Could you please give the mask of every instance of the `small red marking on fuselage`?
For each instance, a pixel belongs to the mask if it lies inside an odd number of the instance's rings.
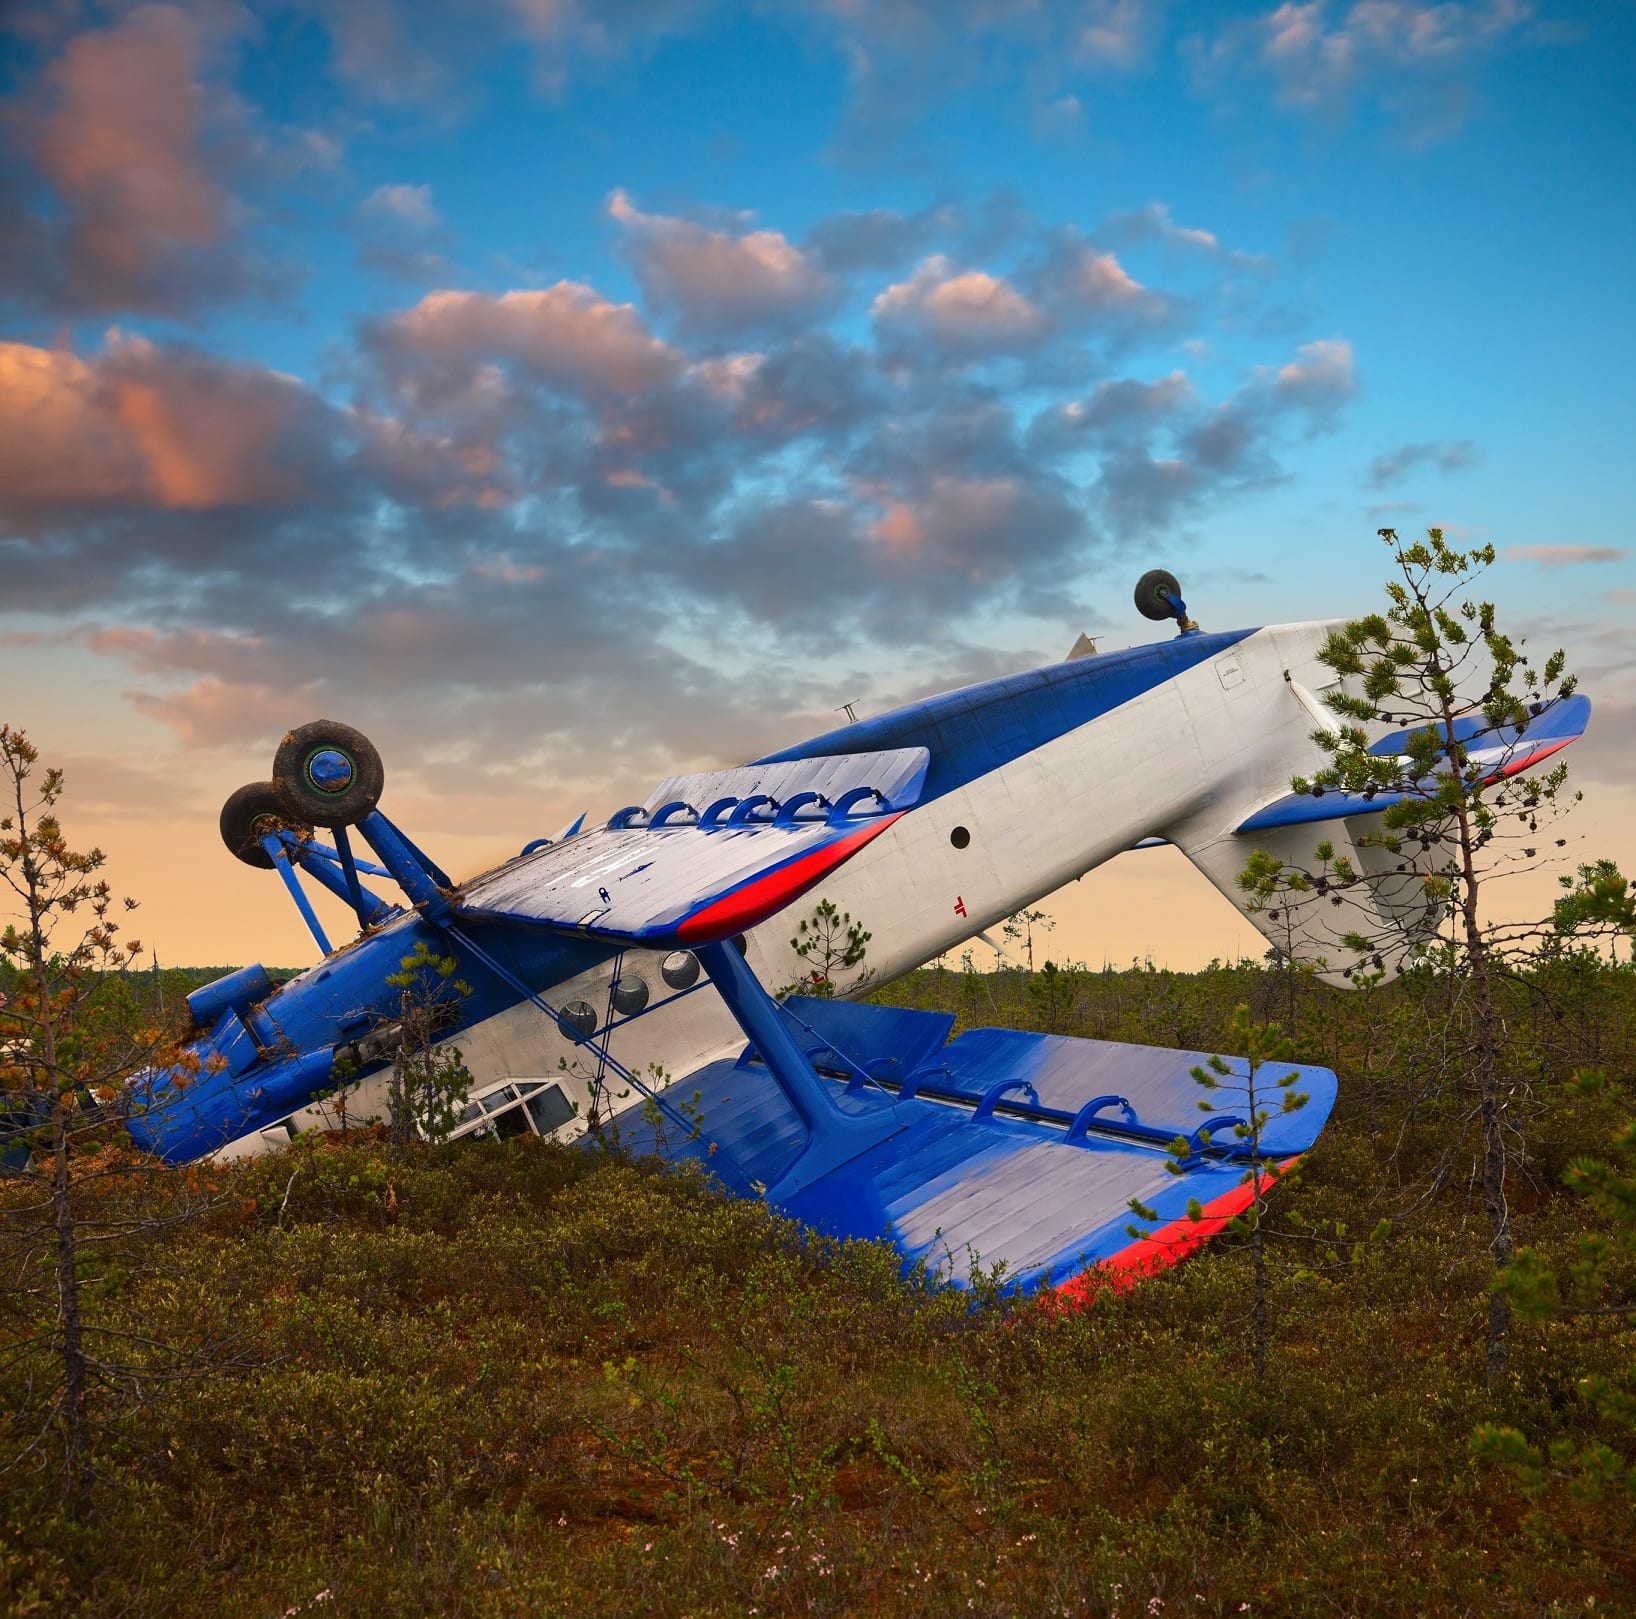
[[[963,901],[963,896],[957,896],[954,908],[955,913],[962,917],[966,917],[968,913]]]

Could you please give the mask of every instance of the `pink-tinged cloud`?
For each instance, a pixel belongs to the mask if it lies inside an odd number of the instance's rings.
[[[1152,201],[1137,209],[1112,216],[1099,228],[1099,233],[1124,241],[1139,243],[1153,241],[1168,249],[1226,263],[1236,268],[1266,271],[1272,263],[1265,255],[1227,248],[1213,232],[1203,228],[1182,225],[1175,220],[1168,205],[1160,201]]]
[[[622,189],[614,191],[607,202],[607,213],[624,229],[626,249],[647,299],[656,309],[672,312],[686,328],[706,335],[728,336],[745,331],[794,326],[814,319],[835,307],[840,286],[809,254],[775,230],[732,233],[680,218],[640,212]]]
[[[1204,81],[1224,86],[1248,68],[1271,75],[1281,102],[1331,116],[1344,107],[1351,96],[1367,86],[1389,86],[1400,95],[1407,85],[1449,79],[1480,55],[1504,44],[1531,17],[1531,7],[1519,0],[1358,0],[1346,7],[1323,0],[1290,0],[1260,15],[1223,22],[1210,42],[1191,41],[1195,65]],[[1433,124],[1424,133],[1441,133]]]
[[[607,396],[636,394],[672,378],[681,366],[676,352],[652,334],[633,305],[613,303],[584,284],[563,281],[543,290],[513,290],[500,295],[448,290],[430,292],[409,310],[386,320],[377,330],[376,343],[392,357],[467,364],[488,359],[511,361],[548,385],[568,393]]]
[[[1144,65],[1154,44],[1163,7],[1162,0],[1088,0],[1077,11],[1077,34],[1075,54],[1082,62],[1123,72],[1131,72]]]
[[[1558,545],[1542,544],[1513,546],[1507,548],[1504,554],[1507,561],[1529,561],[1545,567],[1559,567],[1622,562],[1630,553],[1626,548],[1591,545]]]
[[[470,506],[492,511],[511,502],[519,491],[500,454],[480,437],[461,437],[416,429],[395,418],[359,410],[351,416],[358,444],[352,465],[389,495],[401,501],[439,508]]]
[[[84,643],[94,651],[116,658],[144,674],[170,676],[181,674],[207,676],[235,684],[268,683],[287,680],[291,672],[289,660],[275,651],[264,637],[194,628],[165,632],[137,626],[107,626],[87,632]]]
[[[1021,535],[1039,533],[1041,549],[1052,554],[1075,534],[1073,514],[1017,476],[977,477],[938,471],[921,487],[900,497],[880,498],[880,514],[865,530],[867,537],[881,547],[887,560],[899,567],[932,568],[950,573],[972,585],[991,584],[1009,575],[1027,559],[1017,553]]]
[[[945,355],[967,357],[1016,353],[1033,347],[1047,335],[1050,323],[1044,311],[1003,278],[978,270],[957,271],[945,255],[935,255],[923,261],[909,280],[891,285],[874,299],[870,314],[882,334],[896,339],[924,339]]]
[[[1526,21],[1530,9],[1516,0],[1490,0],[1486,3],[1420,3],[1416,0],[1358,0],[1332,26],[1327,0],[1312,0],[1306,4],[1285,3],[1259,20],[1262,59],[1280,73],[1291,99],[1314,100],[1326,89],[1338,89],[1372,63],[1406,67],[1458,58],[1486,45]]]
[[[139,447],[93,368],[70,352],[0,342],[0,510],[14,516],[68,506],[96,505],[142,497],[147,487],[147,468]]]
[[[1154,300],[1155,295],[1129,275],[1114,255],[1085,247],[1076,255],[1064,285],[1065,296],[1091,310],[1129,309]]]
[[[276,737],[289,727],[291,715],[310,705],[314,684],[266,686],[239,683],[210,676],[176,693],[155,693],[141,689],[127,689],[124,695],[138,713],[169,726],[186,746],[206,748]]]
[[[329,408],[298,381],[261,368],[232,363],[115,334],[102,354],[88,362],[66,351],[0,343],[0,513],[20,519],[53,509],[118,505],[187,509],[284,505],[315,498],[332,462]]]
[[[1312,409],[1328,409],[1350,397],[1356,390],[1356,367],[1351,343],[1344,339],[1312,341],[1299,347],[1295,359],[1278,368],[1272,380],[1275,391],[1282,400]]]
[[[1113,335],[1147,331],[1169,320],[1174,312],[1170,300],[1133,277],[1114,253],[1092,245],[1072,229],[1061,234],[1043,266],[1034,276],[1030,287],[1042,308],[1048,311],[1055,324],[1066,329],[1082,329]]]
[[[75,34],[18,111],[19,129],[41,177],[51,186],[61,215],[41,228],[35,267],[42,301],[79,309],[136,309],[190,313],[201,298],[226,295],[268,279],[242,255],[234,238],[240,210],[221,181],[219,153],[211,143],[212,104],[203,82],[203,45],[198,22],[187,12],[168,5],[144,5],[112,27]]]
[[[1089,396],[1047,408],[1037,417],[1030,433],[1046,449],[1086,443],[1108,443],[1143,437],[1197,405],[1197,395],[1187,375],[1179,369],[1151,382],[1128,378],[1100,382]]]

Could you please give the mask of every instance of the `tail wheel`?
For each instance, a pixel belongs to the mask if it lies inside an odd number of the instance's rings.
[[[1138,611],[1147,619],[1158,621],[1180,617],[1178,608],[1182,602],[1181,588],[1175,577],[1165,569],[1154,569],[1145,573],[1136,584],[1134,599]]]
[[[289,732],[278,747],[274,763],[274,786],[287,815],[330,829],[358,822],[375,808],[384,786],[384,767],[377,749],[360,731],[339,722],[319,719]]]
[[[271,870],[274,862],[260,842],[262,837],[283,830],[292,830],[310,836],[310,828],[293,820],[272,782],[247,784],[238,789],[225,801],[220,814],[220,831],[224,844],[235,857],[249,866]]]

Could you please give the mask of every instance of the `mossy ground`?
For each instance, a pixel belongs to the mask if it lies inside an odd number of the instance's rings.
[[[1270,1376],[1258,1387],[1246,1345],[1248,1257],[1226,1242],[1134,1291],[1077,1311],[956,1294],[904,1276],[885,1248],[824,1243],[689,1176],[531,1141],[390,1150],[378,1140],[314,1142],[232,1170],[191,1172],[214,1201],[202,1217],[124,1241],[92,1270],[99,1319],[217,1363],[213,1376],[106,1392],[94,1520],[71,1524],[46,1473],[5,1474],[0,1610],[17,1614],[280,1616],[300,1614],[1527,1615],[1633,1611],[1636,1527],[1628,1499],[1529,1498],[1509,1476],[1472,1463],[1467,1440],[1477,1422],[1502,1420],[1544,1437],[1593,1431],[1574,1386],[1590,1370],[1628,1377],[1635,1337],[1619,1318],[1519,1329],[1502,1385],[1484,1382],[1485,1235],[1464,1160],[1422,1199],[1459,1107],[1413,1101],[1415,1040],[1433,1042],[1421,1010],[1394,1032],[1351,1000],[1301,988],[1297,1031],[1340,1063],[1344,1101],[1296,1183],[1279,1192],[1280,1247]],[[1234,1000],[1283,995],[1274,975],[1224,968],[1215,975],[1085,974],[1042,1006],[1036,979],[918,975],[890,995],[962,1006],[972,1018],[1205,1046]],[[1581,1099],[1539,1114],[1531,1167],[1516,1183],[1524,1240],[1565,1256],[1589,1220],[1584,1206],[1552,1189],[1565,1155],[1603,1145],[1616,1103]],[[1593,1044],[1611,1069],[1628,1068],[1634,1003],[1628,975],[1602,973],[1578,1002],[1519,1009],[1513,1037],[1539,1050],[1539,1088]],[[189,1182],[98,1182],[95,1213],[125,1216],[169,1206]],[[1399,1216],[1389,1239],[1354,1247],[1383,1211]],[[17,1374],[4,1391],[9,1424],[28,1408]]]

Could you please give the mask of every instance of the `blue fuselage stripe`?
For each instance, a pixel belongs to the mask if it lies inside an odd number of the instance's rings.
[[[1179,636],[1172,641],[1086,657],[1002,677],[919,701],[829,732],[754,762],[759,764],[922,745],[931,755],[922,803],[930,801],[998,769],[1025,754],[1096,719],[1233,646],[1255,631],[1249,630]]]

